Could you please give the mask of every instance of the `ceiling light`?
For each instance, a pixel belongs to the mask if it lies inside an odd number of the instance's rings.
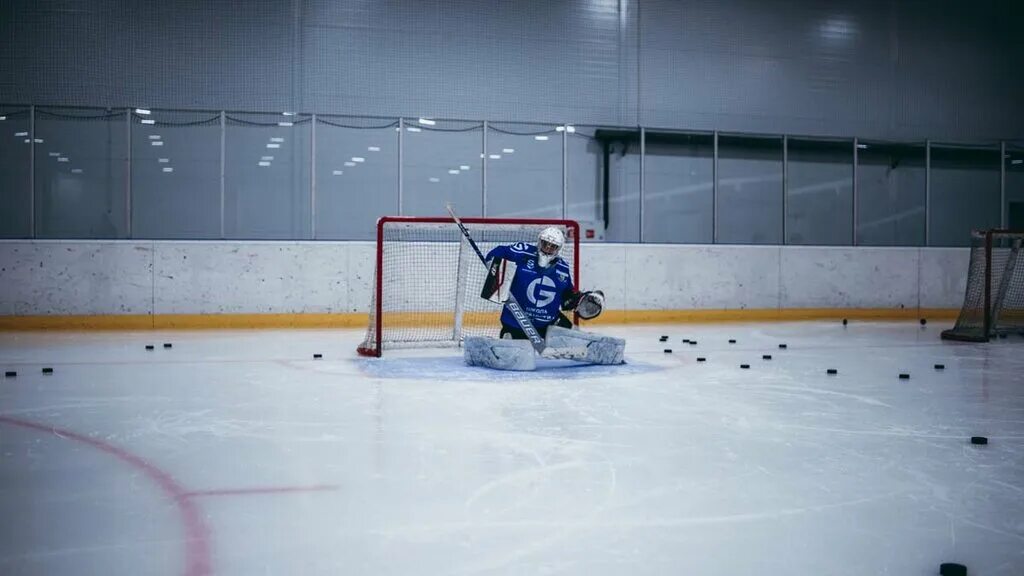
[[[575,133],[576,131],[575,127],[570,125],[567,125],[566,127],[566,131],[569,133]]]
[[[268,143],[267,145],[266,143],[266,148],[271,149],[276,149],[280,148],[280,144],[276,143]]]
[[[58,160],[58,162],[65,163],[69,161],[70,160],[66,157],[59,157]]]
[[[460,174],[460,171],[456,169],[451,169],[447,171],[449,172],[448,173],[452,175],[456,175]]]
[[[369,146],[368,149],[368,151],[373,152],[378,152],[380,151],[380,147],[374,146]]]
[[[37,138],[33,140],[36,143],[40,143],[38,144],[44,143],[44,140],[40,138]]]
[[[491,159],[496,160],[501,158],[501,155],[496,154],[493,154],[489,155],[490,160]]]
[[[158,135],[150,135],[147,137],[151,140],[160,140],[162,136]]]
[[[515,152],[515,150],[511,148],[505,148],[501,151],[505,154],[511,154]]]
[[[548,136],[544,135],[539,135],[534,137],[534,139],[538,141],[546,141],[550,138]]]
[[[406,129],[410,132],[421,132],[421,129],[417,127],[413,126],[410,126]]]
[[[17,137],[23,137],[28,136],[28,132],[18,132],[14,134]]]
[[[83,173],[83,170],[80,168],[75,168],[71,170],[72,175],[73,174],[79,174]]]
[[[51,157],[60,157],[62,153],[58,152],[50,152],[48,155]]]
[[[282,137],[271,137],[269,142],[282,143],[286,140]]]
[[[436,125],[436,121],[429,119],[423,118],[419,118],[419,123],[425,125],[432,126]]]
[[[136,107],[135,112],[135,113],[141,115],[150,115],[151,111],[147,109],[137,108]]]
[[[268,167],[272,164],[268,161],[260,161],[259,163],[258,161],[258,166],[263,167]]]
[[[343,174],[343,171],[341,170],[333,170],[332,173],[334,176],[338,176]]]
[[[867,149],[869,145],[865,144],[857,144],[857,148],[860,149]]]
[[[144,119],[140,120],[141,124],[149,125],[153,125],[155,124],[155,120],[151,119]]]
[[[165,173],[169,173],[173,172],[174,169],[171,167],[164,167],[161,171]]]
[[[274,158],[274,156],[262,156],[261,159],[263,161],[272,161]]]
[[[294,125],[292,122],[283,121],[276,124],[281,127],[290,127]]]
[[[558,132],[562,132],[565,131],[565,127],[563,126],[558,126],[554,129]]]
[[[470,166],[466,165],[461,165],[459,170],[466,171],[470,170]]]
[[[352,160],[354,162],[361,163],[365,161],[365,158],[361,157],[352,157],[351,161]]]
[[[296,114],[293,112],[282,112],[282,115],[285,116],[293,116]]]
[[[353,162],[347,161],[349,162],[344,162],[344,166],[348,167],[352,167],[356,166],[355,162]]]
[[[437,183],[440,182],[440,179],[435,177],[431,177],[430,179],[429,177],[429,181],[433,183]]]
[[[169,163],[169,158],[159,158],[158,161],[158,163]]]
[[[165,142],[158,140],[157,141],[153,141],[151,142],[151,146],[163,146]]]

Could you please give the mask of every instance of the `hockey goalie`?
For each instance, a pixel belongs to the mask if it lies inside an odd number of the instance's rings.
[[[511,294],[520,305],[546,344],[541,355],[546,358],[569,359],[592,364],[623,364],[624,340],[576,330],[562,311],[574,311],[585,320],[596,318],[603,310],[604,296],[601,291],[578,292],[574,287],[569,265],[558,255],[566,239],[560,228],[548,227],[540,233],[536,245],[521,242],[496,247],[487,254],[489,273],[481,296],[495,302],[505,304]],[[501,326],[499,338],[467,337],[464,343],[466,364],[505,370],[533,370],[536,366],[536,352],[509,307],[505,305],[500,318]]]

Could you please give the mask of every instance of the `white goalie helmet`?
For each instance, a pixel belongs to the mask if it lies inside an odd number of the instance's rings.
[[[548,227],[540,232],[537,245],[538,257],[538,263],[540,267],[544,268],[548,266],[558,258],[561,249],[565,242],[565,236],[561,229],[554,227]]]

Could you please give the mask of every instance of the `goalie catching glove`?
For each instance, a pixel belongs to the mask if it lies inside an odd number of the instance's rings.
[[[603,310],[604,296],[601,290],[576,293],[573,297],[567,298],[563,305],[563,310],[574,309],[582,319],[587,320],[593,319],[600,315]]]

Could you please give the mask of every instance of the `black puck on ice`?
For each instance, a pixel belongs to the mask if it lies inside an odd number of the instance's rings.
[[[322,359],[322,354],[318,353],[316,353],[312,355],[314,359]]]
[[[154,350],[154,345],[146,345],[145,348],[147,350]]]
[[[925,318],[921,318],[919,321],[922,326],[926,325],[927,323],[927,319]]]
[[[699,357],[695,360],[697,360],[697,362],[705,362],[706,360],[706,358],[704,357]]]
[[[907,373],[902,373],[900,374],[899,375],[899,379],[904,380],[910,379],[910,375]]]
[[[740,367],[742,369],[749,369],[750,367],[750,365],[748,364],[741,364]]]
[[[827,374],[831,375],[835,375],[839,372],[838,371],[837,369],[829,368],[831,369],[827,369]]]
[[[767,355],[762,355],[762,359],[765,360],[771,360],[773,356],[765,354]]]
[[[848,320],[844,318],[842,321],[842,323],[845,327],[848,324]]]
[[[698,344],[697,341],[690,340],[689,343],[691,345],[696,345]]]
[[[940,566],[939,572],[941,576],[967,576],[967,569],[964,565],[956,563],[942,563]]]
[[[787,349],[787,344],[779,344],[778,347],[780,349]]]
[[[975,445],[987,445],[988,441],[987,437],[979,436],[972,436],[971,439],[971,443]]]
[[[664,349],[664,353],[668,354],[672,353],[672,349]]]
[[[666,342],[668,339],[668,337],[666,336],[662,336],[659,338],[659,342]]]
[[[942,370],[945,368],[944,364],[935,364],[934,367],[934,369],[938,370]]]
[[[736,342],[736,340],[734,339],[729,339],[728,342],[730,344],[735,344]]]
[[[692,341],[689,339],[683,339],[682,342],[685,343],[689,344]]]
[[[172,343],[164,343],[163,346],[163,348],[168,349],[172,348]]]
[[[51,367],[46,367],[42,368],[42,373],[45,374],[52,374],[53,372],[53,368]]]
[[[17,372],[15,371],[5,371],[5,377],[15,377],[17,376]]]

